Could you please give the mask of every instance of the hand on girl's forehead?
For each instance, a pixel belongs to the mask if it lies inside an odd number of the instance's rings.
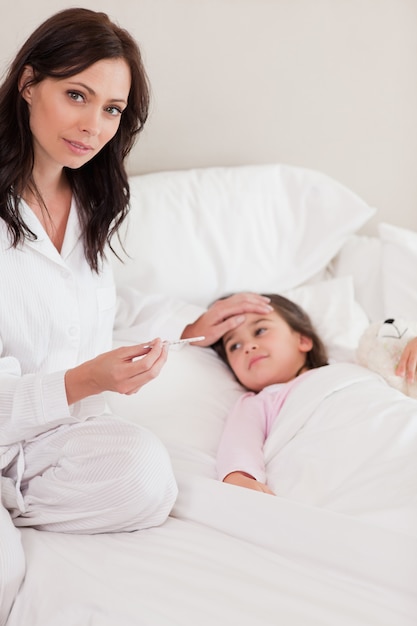
[[[254,329],[263,322],[269,323],[273,321],[274,317],[282,319],[275,310],[270,311],[261,315],[252,313],[247,313],[244,317],[244,321],[235,328],[224,335],[222,339],[224,345],[237,337],[242,333],[248,330],[249,332]]]

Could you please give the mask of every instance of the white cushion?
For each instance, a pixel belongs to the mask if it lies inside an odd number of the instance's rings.
[[[331,262],[329,268],[332,277],[351,276],[353,278],[355,298],[367,314],[370,322],[381,320],[384,315],[383,293],[381,263],[382,259],[382,243],[380,238],[362,235],[352,234],[347,240],[338,253]]]
[[[417,232],[385,223],[380,223],[378,227],[379,235],[382,242],[382,267],[384,302],[384,318],[399,317],[413,319],[417,319]]]
[[[209,168],[135,176],[130,179],[132,196],[131,211],[126,227],[125,249],[131,257],[124,265],[115,260],[115,276],[119,284],[131,284],[147,293],[162,293],[180,298],[194,304],[205,306],[220,296],[237,291],[270,291],[277,292],[296,287],[317,276],[340,249],[348,237],[362,227],[374,213],[373,209],[351,191],[322,173],[285,165],[264,165]],[[115,240],[114,247],[120,250]]]

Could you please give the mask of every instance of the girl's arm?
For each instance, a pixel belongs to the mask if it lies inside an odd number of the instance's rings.
[[[217,453],[217,468],[219,480],[240,486],[272,494],[266,484],[265,465],[264,461],[263,448],[266,436],[266,408],[263,402],[262,395],[248,392],[239,399],[228,416],[224,428]]]

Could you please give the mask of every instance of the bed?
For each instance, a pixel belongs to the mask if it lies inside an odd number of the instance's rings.
[[[370,322],[397,316],[416,318],[417,306],[414,272],[417,262],[417,233],[383,222],[374,236],[360,233],[377,211],[350,190],[321,172],[275,163],[262,165],[206,168],[131,176],[131,213],[122,238],[127,257],[116,239],[113,245],[125,262],[114,259],[115,278],[120,292],[132,286],[144,292],[169,296],[194,305],[197,313],[221,295],[244,290],[284,293],[301,304],[310,314],[328,349],[332,365],[321,370],[319,384],[306,382],[290,396],[264,449],[268,477],[277,497],[218,482],[216,475],[216,450],[227,411],[243,390],[212,349],[190,346],[172,349],[161,375],[132,397],[107,394],[108,405],[119,415],[153,430],[168,448],[179,487],[179,495],[168,521],[160,527],[134,533],[79,536],[25,529],[21,531],[27,559],[27,574],[6,626],[275,626],[414,626],[417,622],[417,402],[392,389],[377,375],[356,363],[356,349],[360,336]],[[117,327],[115,345],[152,338],[140,336],[140,327]]]

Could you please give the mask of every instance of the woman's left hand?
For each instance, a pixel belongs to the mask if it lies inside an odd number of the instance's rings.
[[[269,304],[269,299],[261,295],[254,293],[238,293],[223,299],[215,301],[204,314],[199,317],[195,322],[186,326],[181,336],[182,339],[199,336],[204,336],[205,340],[199,342],[194,345],[207,346],[211,345],[220,339],[224,334],[237,327],[245,320],[245,313],[253,313],[263,315],[270,313],[273,309]]]

